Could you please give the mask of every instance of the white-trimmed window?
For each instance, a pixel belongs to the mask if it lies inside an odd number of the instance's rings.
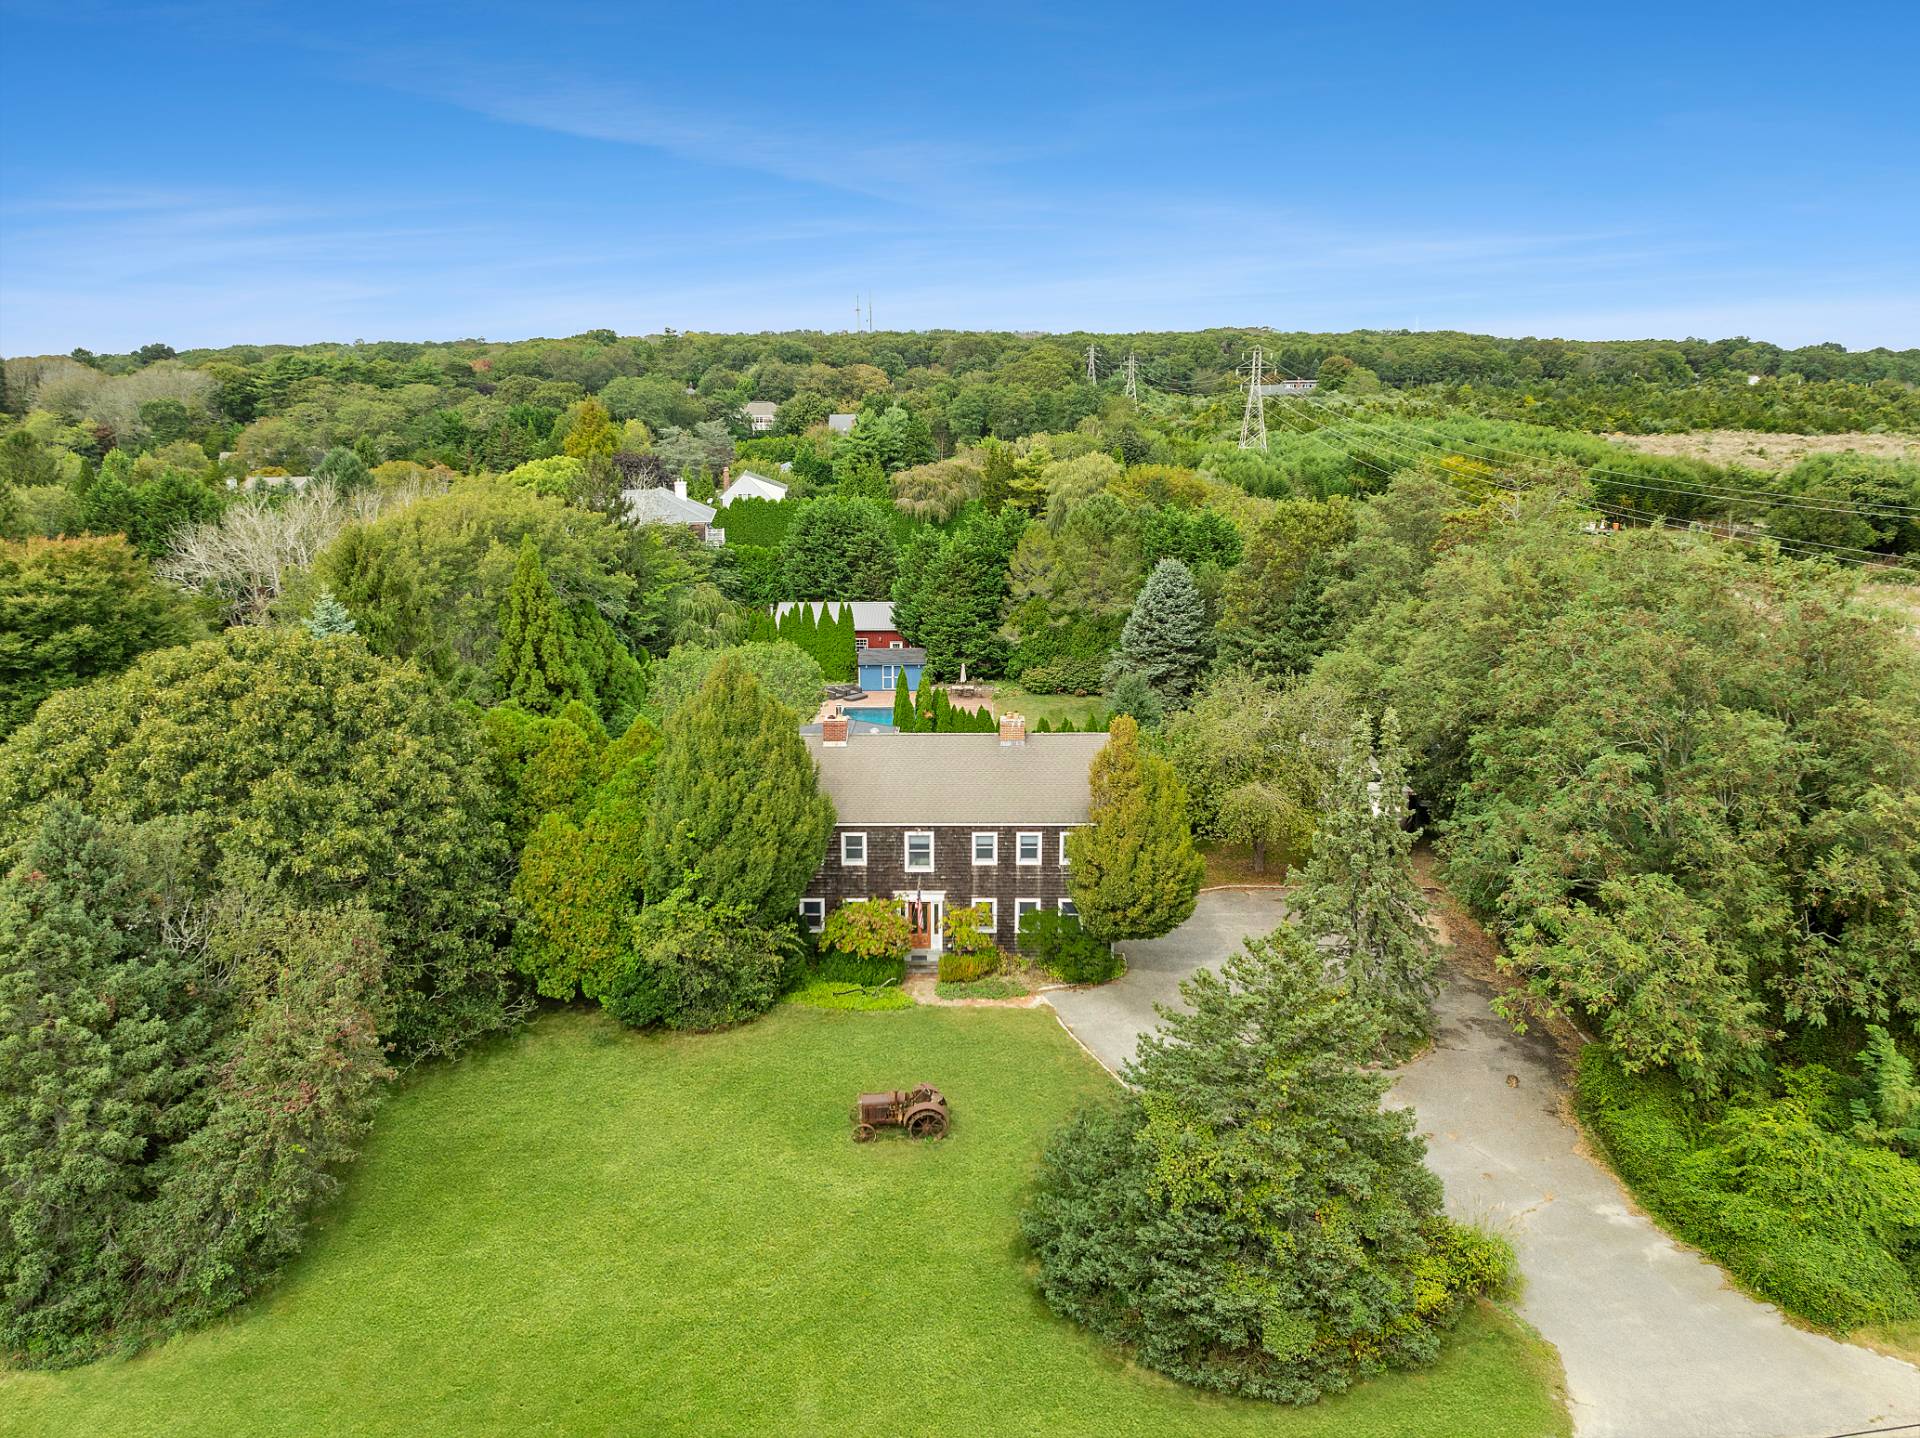
[[[974,866],[989,866],[997,864],[997,831],[973,831],[971,838],[972,862]]]
[[[881,678],[880,689],[884,691],[896,689],[901,671],[899,665],[881,665]]]
[[[1017,833],[1016,844],[1016,863],[1022,866],[1036,866],[1042,863],[1043,843],[1043,834],[1038,831],[1022,831]]]
[[[1059,911],[1063,916],[1077,918],[1077,907],[1072,899],[1067,897],[1062,897],[1058,902]]]
[[[1063,867],[1071,866],[1067,848],[1068,829],[1061,829],[1058,838],[1058,862]]]
[[[868,638],[856,636],[855,645],[857,650],[866,650],[869,646],[869,642]]]
[[[997,931],[997,899],[989,897],[976,897],[972,901],[972,905],[985,910],[986,917],[981,927],[983,932],[993,933]]]
[[[934,835],[932,831],[909,831],[904,835],[903,848],[904,869],[909,872],[932,872],[934,868]]]
[[[799,912],[803,924],[808,932],[818,933],[822,930],[824,922],[825,898],[804,897],[799,900]]]
[[[841,861],[844,866],[865,866],[867,862],[867,835],[863,832],[842,832],[841,837]]]
[[[1027,913],[1041,909],[1043,903],[1038,897],[1032,898],[1017,898],[1015,902],[1015,935],[1018,936],[1021,923]]]

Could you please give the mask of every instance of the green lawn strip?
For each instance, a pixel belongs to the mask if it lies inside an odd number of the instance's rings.
[[[1025,983],[1013,978],[990,977],[971,981],[937,981],[936,996],[943,999],[1007,999],[1027,996],[1031,991]]]
[[[877,1011],[915,1007],[915,1000],[903,989],[893,984],[867,987],[830,979],[813,979],[786,996],[788,1002],[811,1008],[862,1011]]]
[[[1552,1352],[1489,1306],[1470,1313],[1433,1369],[1388,1377],[1305,1411],[1208,1397],[1145,1372],[1047,1311],[1032,1290],[1016,1237],[1020,1199],[1048,1133],[1078,1099],[1111,1083],[1045,1012],[919,1008],[874,1017],[785,1005],[760,1023],[723,1035],[646,1037],[584,1010],[555,1013],[461,1061],[414,1075],[389,1101],[343,1199],[321,1219],[308,1250],[272,1292],[226,1321],[140,1356],[61,1373],[14,1373],[0,1379],[5,1431],[22,1435],[472,1435],[830,1433],[836,1438],[922,1433],[1104,1435],[1553,1435],[1567,1432]],[[948,1140],[851,1142],[847,1110],[857,1092],[928,1081],[947,1092],[956,1120]]]
[[[1031,694],[1009,680],[992,681],[995,692],[994,704],[997,712],[1017,712],[1025,716],[1030,730],[1044,718],[1056,729],[1063,719],[1069,719],[1079,728],[1084,728],[1091,717],[1106,713],[1106,701],[1102,695],[1078,696],[1059,694]],[[970,706],[973,701],[959,701]]]

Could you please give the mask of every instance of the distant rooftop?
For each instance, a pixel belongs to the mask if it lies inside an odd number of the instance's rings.
[[[623,491],[622,498],[633,522],[641,524],[712,524],[717,511],[712,507],[662,488],[636,488]]]
[[[816,620],[820,618],[823,610],[830,608],[838,609],[848,607],[852,608],[854,626],[857,631],[893,631],[893,605],[886,601],[781,601],[774,606],[775,618],[782,618],[801,603],[809,604]]]

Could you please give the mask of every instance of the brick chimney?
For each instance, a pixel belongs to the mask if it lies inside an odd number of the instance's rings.
[[[822,744],[827,747],[845,747],[849,732],[849,720],[842,714],[836,714],[822,721]]]
[[[1016,713],[1004,713],[999,716],[999,742],[1002,747],[1013,745],[1024,746],[1026,739],[1026,725],[1024,716]]]

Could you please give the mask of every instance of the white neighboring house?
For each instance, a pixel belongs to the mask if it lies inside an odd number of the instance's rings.
[[[737,499],[763,499],[778,501],[785,499],[789,487],[787,483],[750,471],[745,471],[732,481],[718,499],[719,506],[725,508]]]
[[[753,434],[769,433],[774,427],[777,415],[777,405],[769,401],[756,400],[747,402],[741,408],[741,412]]]
[[[685,480],[675,480],[672,490],[656,487],[626,489],[621,494],[629,521],[638,525],[654,524],[683,525],[691,529],[711,548],[724,544],[724,530],[711,526],[717,514],[716,508],[688,498]]]
[[[856,413],[849,412],[845,413],[831,413],[827,418],[826,423],[830,430],[836,433],[849,433],[854,426],[857,417]]]

